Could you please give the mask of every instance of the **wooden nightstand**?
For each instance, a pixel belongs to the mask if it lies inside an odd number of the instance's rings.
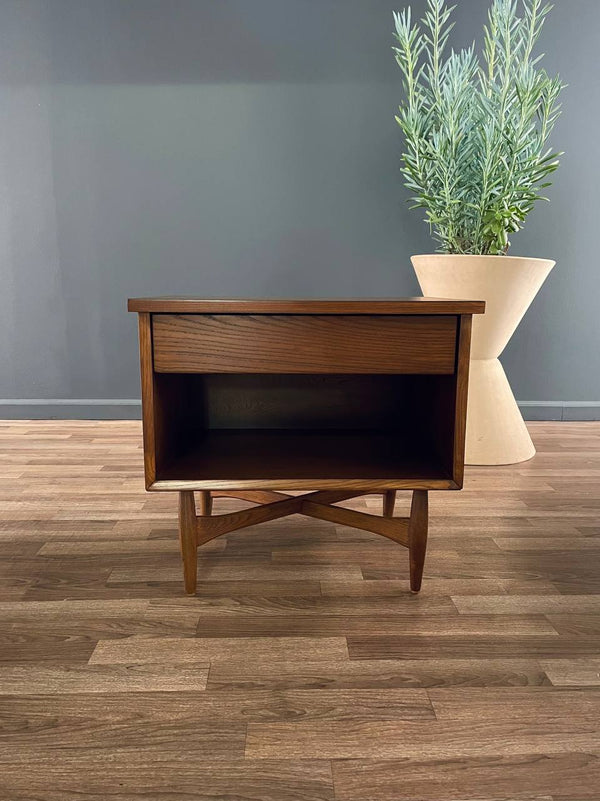
[[[484,302],[417,298],[390,300],[209,300],[181,298],[129,299],[128,310],[139,313],[145,472],[147,490],[179,491],[179,523],[186,592],[195,593],[198,546],[226,532],[296,513],[368,530],[388,537],[409,549],[411,590],[420,590],[427,541],[428,490],[462,488],[471,321],[472,314],[484,312]],[[384,493],[383,517],[334,506],[337,502],[369,493]],[[256,507],[228,514],[212,515],[212,497],[231,496],[260,504]],[[396,489],[413,490],[410,518],[393,517]],[[193,491],[200,491],[201,514],[197,516]],[[281,490],[308,492],[291,496]]]

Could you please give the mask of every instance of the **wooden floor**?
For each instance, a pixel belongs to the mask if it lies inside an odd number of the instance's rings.
[[[197,598],[183,595],[176,529],[177,496],[143,491],[140,425],[135,422],[53,422],[0,422],[0,799],[12,801],[191,801],[247,801],[587,801],[600,799],[600,423],[531,424],[538,452],[534,461],[513,467],[468,469],[465,491],[430,493],[432,522],[423,591],[418,597],[408,592],[407,551],[382,537],[296,516],[224,536],[199,550],[200,581]],[[357,509],[380,510],[381,497],[371,496],[348,504]],[[217,500],[216,512],[241,508],[241,502]],[[409,497],[401,492],[396,514],[405,514]]]

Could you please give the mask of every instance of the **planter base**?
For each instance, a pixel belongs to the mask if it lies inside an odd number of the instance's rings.
[[[473,321],[467,418],[465,463],[476,465],[496,465],[518,463],[534,457],[535,450],[503,369],[498,359],[510,338],[553,266],[555,261],[523,257],[484,255],[431,254],[414,256],[412,260],[423,294],[430,297],[480,299],[486,302],[485,315],[476,315]]]
[[[512,464],[528,460],[535,455],[535,449],[503,368],[499,360],[494,359],[471,359],[470,366],[469,390],[467,420],[465,464],[473,465],[495,465]]]

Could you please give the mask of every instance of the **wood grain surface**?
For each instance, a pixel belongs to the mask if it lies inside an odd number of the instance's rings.
[[[424,315],[372,316],[364,314],[355,316],[333,315],[184,315],[153,314],[152,319],[152,334],[155,371],[161,373],[309,373],[345,373],[356,374],[365,373],[449,374],[455,372],[457,317],[450,315],[432,316]]]
[[[600,797],[600,424],[588,423],[529,424],[539,454],[532,461],[511,467],[466,469],[463,493],[431,492],[428,552],[421,595],[410,594],[407,553],[388,539],[332,521],[295,516],[272,521],[207,542],[199,552],[197,596],[182,596],[175,495],[143,492],[141,426],[136,422],[0,422],[0,801],[243,801],[597,801]],[[353,512],[381,514],[381,493],[339,502]],[[216,513],[237,512],[249,507],[245,500],[216,497]],[[411,493],[397,492],[394,515],[407,516]]]
[[[486,302],[478,300],[451,300],[418,296],[409,298],[383,299],[374,298],[370,299],[359,298],[339,299],[263,299],[217,298],[207,299],[188,297],[170,297],[132,298],[128,300],[128,312],[139,312],[181,314],[321,314],[388,314],[392,315],[405,314],[473,314],[484,313]]]

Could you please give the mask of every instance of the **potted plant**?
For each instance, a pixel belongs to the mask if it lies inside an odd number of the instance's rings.
[[[536,453],[498,358],[555,262],[550,260],[507,256],[511,235],[519,230],[537,200],[541,199],[561,154],[547,149],[547,142],[559,112],[558,97],[564,84],[541,68],[534,49],[550,7],[539,0],[493,0],[484,29],[483,57],[480,61],[473,48],[447,52],[448,37],[453,25],[445,0],[429,0],[422,24],[412,23],[410,7],[395,15],[395,57],[403,75],[404,99],[396,118],[405,140],[401,170],[414,207],[422,208],[439,248],[436,254],[411,257],[423,293],[431,296],[486,300],[486,314],[474,320],[467,426],[466,461],[472,464],[509,464],[529,459]]]

